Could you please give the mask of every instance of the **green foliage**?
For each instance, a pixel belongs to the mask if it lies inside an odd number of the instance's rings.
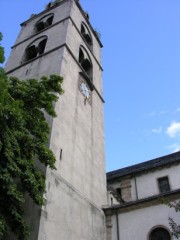
[[[3,63],[5,58],[4,57],[4,49],[0,44],[0,63]],[[2,39],[2,34],[0,31],[0,42]]]
[[[175,222],[172,217],[169,217],[168,220],[169,220],[169,224],[171,228],[171,232],[172,236],[176,238],[177,239],[179,239],[180,237],[180,225]],[[163,199],[161,200],[163,204],[167,205],[169,207],[174,209],[176,213],[177,212],[180,212],[180,201],[177,201],[171,202],[167,200]]]
[[[1,188],[0,203],[0,237],[9,227],[17,235],[18,239],[25,239],[28,233],[28,229],[23,217],[22,207],[24,202],[24,192],[28,192],[30,197],[34,200],[35,203],[40,205],[44,203],[43,194],[45,190],[45,181],[43,173],[35,166],[35,161],[39,161],[52,169],[55,169],[55,158],[51,150],[46,145],[48,140],[49,128],[44,113],[45,112],[52,116],[56,116],[53,105],[54,102],[58,100],[58,97],[55,93],[63,94],[63,91],[61,87],[62,79],[63,78],[53,75],[48,78],[44,77],[39,82],[34,79],[23,81],[13,77],[7,78],[7,77],[1,68],[0,79],[0,184]]]
[[[45,177],[42,171],[34,163],[40,161],[44,165],[53,169],[55,169],[55,157],[52,152],[47,146],[49,131],[48,124],[45,117],[45,113],[48,113],[50,116],[55,117],[54,103],[58,100],[58,94],[64,94],[61,85],[63,78],[52,74],[49,78],[43,76],[40,81],[33,79],[22,81],[14,77],[7,77],[2,67],[0,70],[0,194],[0,240],[7,231],[12,231],[19,240],[24,240],[28,237],[29,229],[23,217],[23,205],[25,201],[24,196],[27,192],[36,204],[41,205],[44,203],[43,194],[45,191]]]
[[[170,216],[169,219],[169,223],[171,227],[172,233],[173,236],[177,239],[179,239],[180,237],[180,225],[178,225]],[[166,204],[171,208],[173,208],[176,212],[180,212],[180,201],[176,201],[178,202],[173,202],[172,203],[170,202]]]

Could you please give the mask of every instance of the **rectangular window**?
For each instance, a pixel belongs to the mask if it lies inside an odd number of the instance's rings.
[[[120,197],[122,197],[121,188],[116,188],[116,191]]]
[[[170,191],[170,187],[168,177],[161,177],[163,178],[159,178],[158,181],[158,182],[160,193],[162,193]]]

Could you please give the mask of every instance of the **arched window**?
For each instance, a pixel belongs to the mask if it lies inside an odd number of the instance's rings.
[[[52,25],[53,20],[54,16],[54,14],[49,14],[47,15],[42,18],[35,24],[35,28],[36,32],[39,32],[48,27],[51,25]]]
[[[92,77],[92,64],[89,56],[86,50],[81,46],[79,50],[79,62],[86,73],[91,79]]]
[[[91,47],[92,43],[92,38],[90,32],[84,23],[82,23],[81,26],[81,33],[83,36],[88,45],[90,45]]]
[[[45,48],[47,40],[47,36],[44,36],[39,38],[34,41],[26,48],[24,56],[24,62],[27,61],[28,61],[44,53]]]
[[[156,227],[158,228],[153,229],[150,234],[149,240],[171,240],[171,238],[170,234],[165,228],[161,227]]]

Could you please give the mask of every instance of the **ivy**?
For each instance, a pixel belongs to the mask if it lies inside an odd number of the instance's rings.
[[[41,205],[44,203],[43,193],[45,192],[45,177],[42,171],[38,169],[35,163],[37,160],[45,166],[55,170],[55,157],[52,151],[47,146],[49,131],[49,127],[45,115],[46,113],[55,118],[56,114],[54,107],[54,103],[58,100],[58,96],[64,93],[61,85],[63,80],[61,76],[52,75],[48,77],[42,77],[39,81],[35,79],[23,80],[13,77],[7,77],[3,68],[0,68],[0,189],[0,239],[4,236],[6,232],[11,231],[16,235],[17,239],[24,240],[29,236],[29,228],[24,219],[23,207],[25,200],[25,192],[33,199],[34,203]],[[0,62],[3,62],[4,50],[0,45]]]

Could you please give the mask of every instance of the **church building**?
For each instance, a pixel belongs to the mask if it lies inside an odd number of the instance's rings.
[[[104,102],[102,84],[102,75],[101,52],[102,44],[97,33],[90,23],[88,14],[82,8],[78,0],[55,0],[47,4],[46,8],[38,14],[32,14],[30,18],[21,24],[21,30],[13,47],[5,68],[8,75],[17,77],[24,80],[31,78],[39,79],[43,76],[54,74],[61,75],[64,79],[62,86],[65,92],[55,104],[56,118],[47,117],[50,128],[49,147],[56,156],[56,170],[44,169],[46,181],[45,205],[41,207],[35,206],[28,196],[25,205],[25,217],[31,229],[29,240],[161,240],[170,240],[175,239],[172,235],[168,220],[169,216],[180,224],[179,215],[166,205],[162,201],[174,201],[180,199],[180,152],[176,153],[110,172],[106,176],[105,167],[104,122],[103,110]],[[6,240],[15,240],[16,238],[10,233]]]
[[[57,117],[53,119],[47,116],[51,132],[49,140],[49,146],[56,157],[56,166],[57,170],[52,171],[49,168],[45,170],[46,178],[46,192],[45,194],[46,204],[40,208],[34,205],[31,201],[27,199],[25,210],[26,217],[28,222],[31,227],[31,233],[30,240],[86,240],[105,240],[105,217],[102,206],[107,204],[106,187],[105,161],[104,146],[104,124],[103,107],[104,103],[102,87],[102,76],[101,53],[102,45],[96,32],[90,24],[88,15],[82,8],[80,4],[77,0],[58,0],[52,2],[47,5],[45,10],[38,14],[33,15],[26,21],[21,24],[21,30],[13,47],[5,68],[8,75],[15,76],[20,79],[39,78],[53,74],[61,75],[64,79],[62,86],[65,92],[59,99],[55,106]],[[8,239],[12,240],[13,236],[9,236]]]
[[[171,228],[169,222],[169,218],[171,218],[178,224],[180,224],[179,213],[176,213],[174,208],[171,208],[166,204],[171,201],[173,202],[180,200],[180,152],[172,154],[148,161],[124,168],[107,173],[108,195],[108,206],[104,210],[106,214],[107,228],[107,240],[166,240],[177,239],[171,235]]]

